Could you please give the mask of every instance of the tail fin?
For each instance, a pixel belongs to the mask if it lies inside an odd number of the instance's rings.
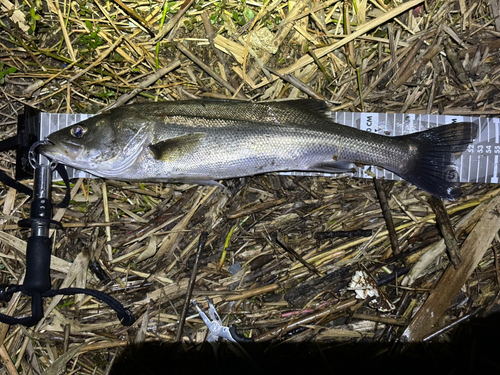
[[[461,196],[460,179],[458,172],[454,164],[457,154],[463,152],[467,147],[478,136],[478,124],[469,122],[461,122],[429,129],[425,131],[398,137],[412,145],[416,145],[417,151],[405,171],[399,171],[402,177],[409,182],[437,197],[448,200],[456,200]]]

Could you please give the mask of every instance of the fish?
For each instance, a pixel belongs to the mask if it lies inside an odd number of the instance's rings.
[[[127,181],[178,182],[205,184],[217,184],[216,180],[228,179],[274,172],[295,171],[338,173],[352,172],[355,165],[374,165],[392,172],[419,188],[445,200],[456,200],[461,194],[459,175],[453,161],[477,137],[478,124],[470,122],[458,122],[403,136],[383,136],[336,123],[328,115],[328,105],[324,100],[304,99],[269,102],[257,102],[230,100],[200,100],[172,101],[133,104],[112,109],[50,134],[39,151],[48,158],[99,177]]]

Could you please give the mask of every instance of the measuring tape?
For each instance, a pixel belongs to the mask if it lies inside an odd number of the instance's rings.
[[[498,165],[500,152],[500,118],[483,118],[464,116],[408,114],[366,113],[335,113],[331,116],[336,122],[346,124],[362,130],[393,136],[403,135],[429,129],[433,127],[440,126],[456,122],[474,122],[478,124],[480,131],[478,136],[473,143],[469,145],[466,151],[456,160],[455,165],[459,173],[461,182],[467,182],[498,183],[499,175]],[[376,168],[372,170],[377,178],[400,179],[399,177],[390,172]],[[359,177],[367,177],[366,168],[361,168]]]
[[[455,122],[474,122],[479,124],[480,134],[462,155],[454,162],[462,182],[498,183],[500,170],[498,166],[500,153],[500,118],[483,118],[464,116],[406,114],[330,112],[329,116],[337,123],[380,134],[393,136],[404,135]],[[39,139],[43,139],[51,133],[63,128],[84,120],[92,116],[84,114],[65,114],[39,113]],[[384,178],[388,180],[401,180],[398,176],[393,173],[374,166],[356,167],[356,172],[350,176],[361,178],[373,178],[367,172],[368,170],[378,178]],[[96,178],[92,174],[67,167],[69,178]],[[280,174],[300,176],[339,176],[336,174],[309,172],[284,172]]]

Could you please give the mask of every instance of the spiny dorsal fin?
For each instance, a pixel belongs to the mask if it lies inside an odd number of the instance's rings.
[[[326,102],[327,101],[315,99],[296,99],[292,100],[288,100],[280,102],[281,104],[288,105],[295,109],[298,108],[301,110],[311,112],[315,114],[324,114],[328,110],[328,106]]]

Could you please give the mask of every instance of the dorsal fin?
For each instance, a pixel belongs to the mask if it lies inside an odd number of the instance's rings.
[[[294,100],[289,100],[283,101],[278,103],[290,106],[294,109],[298,109],[316,114],[325,114],[328,110],[328,106],[325,100],[309,99],[296,99]]]

